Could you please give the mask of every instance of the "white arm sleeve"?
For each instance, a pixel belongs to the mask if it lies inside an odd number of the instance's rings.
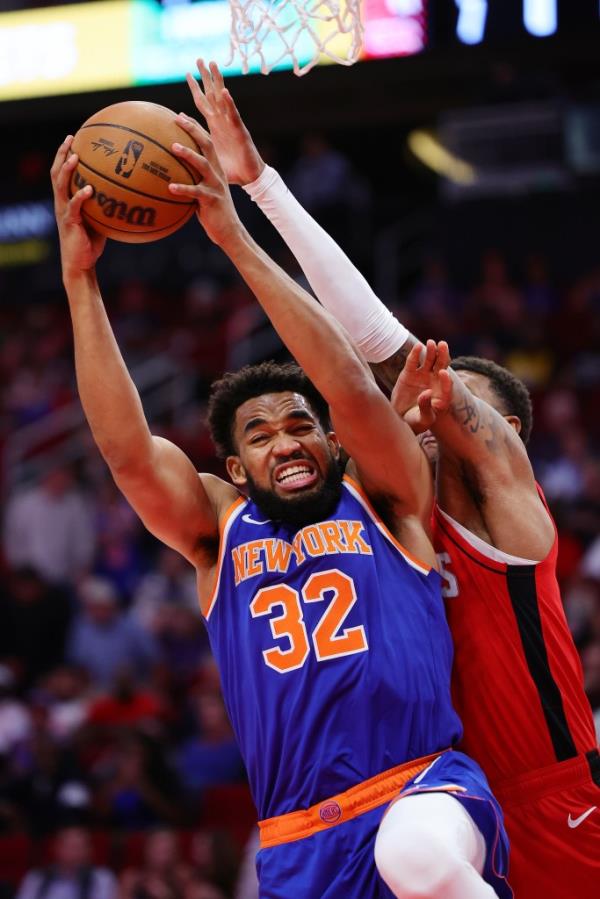
[[[373,292],[364,278],[335,242],[300,205],[273,168],[266,166],[258,179],[244,186],[244,189],[276,228],[298,261],[319,301],[344,327],[368,361],[375,363],[387,360],[404,344],[409,335],[408,331],[392,314]]]

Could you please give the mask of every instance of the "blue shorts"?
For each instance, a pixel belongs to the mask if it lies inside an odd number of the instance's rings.
[[[394,895],[385,884],[377,872],[374,857],[375,838],[387,805],[382,805],[346,822],[341,822],[305,838],[262,849],[257,854],[257,865],[261,899],[394,899]],[[513,894],[505,879],[508,866],[508,840],[504,827],[502,812],[490,789],[484,774],[476,763],[460,752],[448,751],[439,756],[424,772],[407,782],[398,796],[414,795],[420,792],[450,792],[467,810],[485,838],[487,850],[484,878],[492,887],[500,899],[512,899]]]

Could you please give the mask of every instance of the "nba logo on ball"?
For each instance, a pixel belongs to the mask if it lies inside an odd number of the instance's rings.
[[[115,173],[124,178],[129,178],[144,148],[143,143],[135,140],[129,140],[126,145],[115,169]]]
[[[193,150],[198,150],[192,139],[178,126],[176,114],[165,107],[145,101],[125,101],[102,109],[84,122],[74,137],[72,149],[80,158],[71,176],[70,195],[90,184],[94,191],[83,203],[81,211],[86,224],[101,234],[116,240],[135,243],[152,241],[167,236],[183,226],[197,208],[196,201],[187,197],[176,197],[168,190],[171,183],[196,184],[200,179],[199,173],[172,153],[172,143],[177,142]]]
[[[340,820],[342,813],[341,807],[336,800],[330,800],[322,805],[319,810],[319,815],[322,821],[327,824],[333,824]]]

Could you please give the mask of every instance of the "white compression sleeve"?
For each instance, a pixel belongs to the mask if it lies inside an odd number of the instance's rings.
[[[382,362],[392,356],[405,342],[409,333],[373,292],[364,278],[340,248],[295,199],[279,175],[273,168],[266,166],[258,179],[244,186],[245,190],[276,228],[298,261],[319,301],[344,327],[369,362]]]

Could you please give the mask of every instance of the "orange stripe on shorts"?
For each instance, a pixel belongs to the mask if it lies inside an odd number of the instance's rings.
[[[324,800],[306,809],[259,821],[260,841],[261,849],[302,839],[341,823],[351,820],[366,812],[392,801],[407,782],[420,773],[442,754],[438,752],[423,758],[416,759],[387,770],[355,786],[344,792]]]

